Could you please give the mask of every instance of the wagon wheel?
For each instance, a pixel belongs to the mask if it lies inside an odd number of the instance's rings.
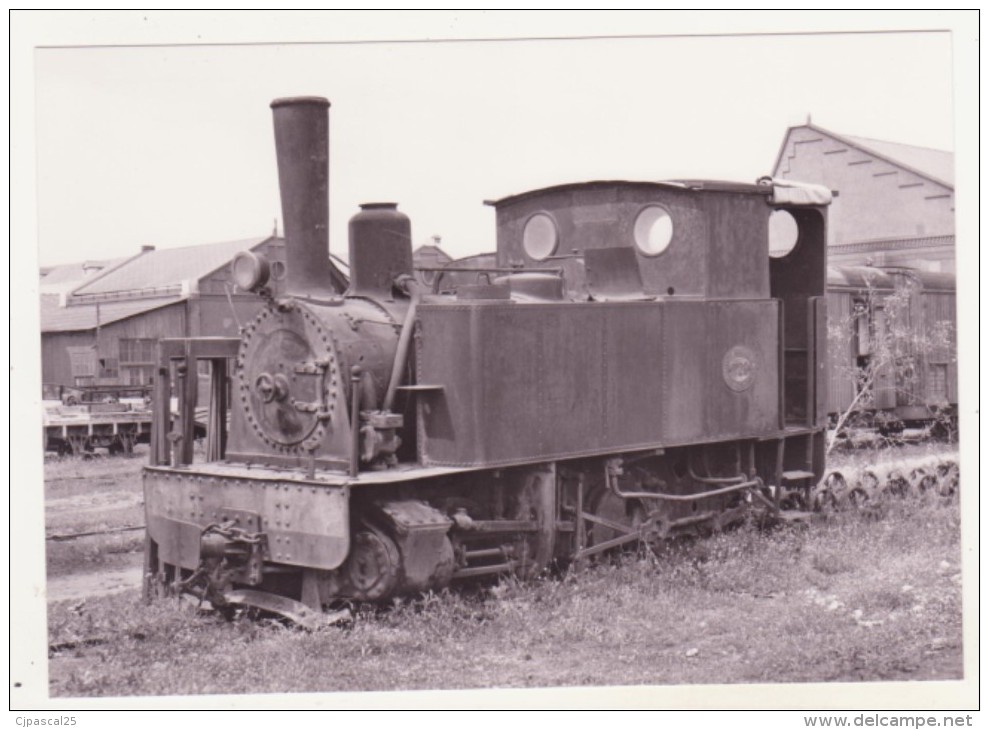
[[[868,499],[875,499],[878,495],[880,483],[878,478],[874,472],[870,470],[865,470],[856,481],[854,488],[865,493]]]
[[[839,510],[839,500],[836,494],[826,488],[824,489],[818,489],[815,493],[813,499],[813,507],[815,512],[819,512],[823,514],[830,514]]]
[[[885,485],[883,487],[883,494],[895,497],[902,498],[906,497],[910,491],[910,483],[899,469],[894,469],[889,472]]]
[[[841,501],[847,489],[847,483],[843,475],[837,471],[832,471],[819,484],[812,497],[812,505],[815,512],[830,513],[837,511],[841,505]]]
[[[805,489],[792,489],[784,492],[783,496],[780,502],[781,509],[786,510],[803,510],[807,509],[807,500],[808,496]]]
[[[861,486],[857,484],[848,490],[845,496],[845,503],[851,510],[858,510],[863,508],[870,500],[869,492]]]
[[[923,467],[918,467],[911,471],[909,478],[912,490],[919,495],[923,495],[931,493],[935,491],[938,485],[938,480],[936,476]]]
[[[938,465],[937,470],[937,487],[939,495],[944,496],[953,496],[957,491],[959,483],[959,472],[957,464],[950,461]]]

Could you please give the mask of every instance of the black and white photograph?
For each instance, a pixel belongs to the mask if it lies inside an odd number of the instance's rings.
[[[978,705],[978,112],[978,12],[698,11],[157,11],[14,11],[11,18],[11,506],[10,510],[11,708],[27,711],[287,708],[794,710],[766,721],[803,727],[864,718],[867,710],[964,725]]]

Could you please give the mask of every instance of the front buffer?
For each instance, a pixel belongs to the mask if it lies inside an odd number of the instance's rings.
[[[303,569],[334,570],[344,562],[350,549],[349,487],[310,480],[265,478],[260,469],[251,469],[251,475],[220,472],[205,465],[200,469],[181,470],[146,467],[143,477],[148,543],[146,550],[146,595],[158,590],[190,592],[220,608],[231,604],[253,605],[298,619],[309,613],[303,602],[275,609],[265,601],[269,588],[287,580],[302,580]]]

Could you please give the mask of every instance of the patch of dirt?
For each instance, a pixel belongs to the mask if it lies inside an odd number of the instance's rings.
[[[53,513],[72,512],[73,514],[103,510],[125,509],[140,505],[143,500],[142,494],[129,494],[117,492],[98,492],[67,497],[50,499],[46,500],[46,511]]]
[[[48,601],[67,601],[112,594],[141,588],[143,572],[143,554],[136,553],[129,556],[128,562],[133,564],[111,570],[103,570],[93,573],[78,573],[50,578],[47,582],[46,593]]]

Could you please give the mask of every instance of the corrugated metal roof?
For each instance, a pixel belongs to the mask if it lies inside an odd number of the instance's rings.
[[[881,156],[924,174],[951,187],[954,181],[954,154],[948,151],[852,136],[845,137],[860,146]]]
[[[96,277],[127,260],[127,256],[119,258],[97,261],[90,261],[59,265],[48,267],[47,272],[40,278],[39,291],[43,294],[58,294],[70,291],[88,280]]]
[[[592,181],[566,183],[527,191],[492,200],[483,201],[485,205],[497,207],[547,193],[596,188],[604,189],[617,186],[642,188],[646,187],[666,189],[689,189],[695,191],[730,192],[769,195],[773,192],[772,186],[719,180],[667,180],[645,181],[619,180],[590,180]]]
[[[99,313],[99,324],[102,326],[168,305],[183,301],[184,297],[165,297],[167,298],[146,299],[118,302],[109,302],[98,304],[87,304],[64,307],[46,305],[43,299],[41,311],[41,329],[42,333],[57,332],[82,331],[95,329],[97,324],[97,308]]]
[[[839,142],[846,144],[950,188],[954,189],[954,153],[949,151],[853,136],[836,133],[814,124],[805,124],[789,128],[780,147],[773,170],[779,174],[790,136],[795,129],[810,129],[817,133],[826,135]]]
[[[843,288],[885,290],[893,289],[897,277],[906,277],[919,283],[925,291],[955,291],[955,275],[950,273],[921,271],[903,267],[888,267],[883,269],[867,266],[849,266],[829,265],[827,269],[828,290],[837,290]]]
[[[452,260],[452,257],[435,244],[424,244],[413,250],[413,260],[418,261],[424,259],[428,259],[435,262],[446,263]]]
[[[899,250],[942,247],[954,247],[956,238],[952,235],[944,235],[940,236],[927,236],[902,238],[875,239],[831,245],[828,250],[837,253],[854,253],[891,250]]]
[[[829,290],[843,288],[870,289],[893,289],[893,282],[888,272],[877,268],[861,266],[844,266],[828,265],[827,270],[827,284]]]
[[[269,240],[270,236],[177,248],[158,249],[145,252],[115,269],[80,287],[74,291],[74,295],[107,294],[117,292],[156,289],[180,285],[185,281],[197,281],[229,263],[238,252],[253,248]]]

